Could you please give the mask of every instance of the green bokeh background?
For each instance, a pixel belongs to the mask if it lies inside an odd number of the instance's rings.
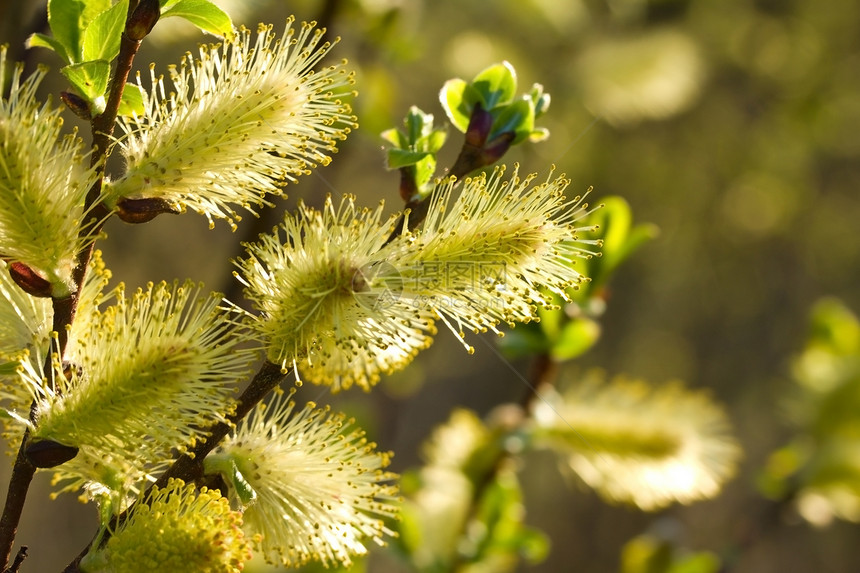
[[[735,572],[819,571],[836,573],[860,570],[856,525],[839,523],[817,530],[790,514],[782,515],[750,547],[737,551],[739,531],[757,519],[765,504],[753,484],[766,456],[790,435],[782,403],[791,391],[789,360],[805,340],[808,310],[819,297],[833,294],[860,311],[860,4],[852,0],[580,0],[363,0],[282,2],[257,0],[224,5],[238,23],[281,22],[292,12],[299,20],[322,19],[342,40],[333,55],[348,58],[357,72],[359,128],[342,147],[332,164],[288,189],[287,208],[299,198],[318,205],[326,193],[353,193],[368,207],[383,197],[392,212],[399,207],[397,174],[384,171],[379,131],[398,124],[412,103],[444,119],[436,94],[446,78],[472,76],[487,65],[505,59],[518,70],[521,92],[539,81],[553,97],[549,112],[540,123],[552,132],[547,142],[515,148],[505,160],[545,174],[552,163],[572,178],[571,193],[595,186],[595,197],[620,194],[631,203],[637,222],[654,222],[662,233],[619,271],[611,286],[601,342],[576,364],[660,382],[680,378],[693,387],[709,388],[727,407],[746,455],[739,473],[718,499],[653,515],[605,505],[592,493],[570,487],[560,476],[551,457],[531,456],[521,467],[530,524],[547,531],[554,544],[547,562],[521,570],[545,573],[617,571],[622,544],[650,528],[667,526],[686,547],[716,551]],[[352,391],[336,398],[340,406],[356,413],[382,447],[396,451],[395,470],[418,464],[417,444],[458,404],[486,413],[495,404],[520,398],[525,387],[514,371],[527,372],[528,363],[505,364],[492,350],[493,338],[472,341],[477,354],[468,357],[453,337],[444,332],[408,371],[389,378],[370,396]],[[234,288],[229,258],[239,254],[238,243],[272,227],[279,214],[258,224],[249,216],[234,235],[222,224],[213,232],[199,216],[164,217],[135,228],[111,221],[102,250],[116,277],[135,287],[151,280],[193,277],[220,291]],[[19,540],[32,548],[25,571],[57,571],[89,540],[95,521],[94,507],[80,507],[70,498],[47,502],[45,478],[28,501]],[[25,54],[21,45],[26,34],[40,29],[38,2],[24,8],[10,2],[0,7],[0,37],[17,57],[58,67],[60,61],[47,52]],[[139,70],[156,60],[163,69],[202,39],[182,23],[148,39],[136,62]],[[454,130],[438,164],[451,165],[462,137]],[[396,564],[380,557],[369,570],[399,572]],[[320,389],[304,389],[307,398],[320,399]],[[45,93],[64,88],[58,79]]]

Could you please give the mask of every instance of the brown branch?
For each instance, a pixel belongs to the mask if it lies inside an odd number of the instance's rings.
[[[28,546],[22,546],[17,553],[14,561],[10,567],[3,572],[6,573],[18,573],[19,570],[24,560],[28,555]]]
[[[124,88],[135,56],[140,46],[140,40],[131,40],[123,33],[121,45],[105,111],[90,122],[93,135],[91,166],[97,166],[100,171],[99,177],[87,194],[84,207],[86,218],[80,230],[80,236],[92,237],[98,234],[109,213],[100,202],[104,166],[110,141]],[[0,517],[0,565],[6,571],[28,491],[36,470],[35,465],[29,460],[26,452],[29,440],[29,430],[25,430],[9,482],[3,513]],[[68,340],[68,328],[74,320],[78,302],[78,294],[83,283],[94,247],[94,241],[89,241],[87,247],[77,254],[73,277],[75,292],[67,297],[52,300],[53,312],[52,330],[58,334],[58,355],[63,356]],[[30,420],[34,425],[37,421],[38,412],[35,402],[31,405]],[[45,375],[50,378],[53,366],[49,355],[45,365]],[[14,568],[18,568],[26,552],[19,553]]]
[[[8,487],[6,500],[2,516],[0,516],[0,556],[2,556],[2,569],[6,569],[8,564],[29,487],[36,470],[35,466],[27,459],[25,451],[29,436],[29,430],[25,430],[17,455]]]
[[[160,488],[165,487],[169,479],[174,478],[181,479],[186,482],[195,481],[201,478],[203,474],[203,460],[221,441],[237,423],[241,421],[256,405],[288,376],[290,372],[284,373],[279,365],[266,361],[262,366],[240,397],[235,411],[228,418],[228,423],[220,422],[213,425],[209,432],[206,440],[198,444],[188,452],[180,456],[172,465],[157,481],[154,485]]]

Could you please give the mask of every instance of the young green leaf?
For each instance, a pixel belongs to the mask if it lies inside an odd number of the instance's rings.
[[[499,64],[492,65],[479,73],[472,82],[472,86],[479,92],[485,109],[491,110],[498,106],[507,104],[513,100],[516,90],[517,83],[515,70],[509,62],[505,61]]]
[[[229,15],[209,0],[181,0],[162,10],[161,18],[174,17],[182,17],[205,32],[222,37],[232,36],[233,25]]]
[[[628,203],[621,197],[612,196],[604,199],[602,208],[594,212],[589,222],[599,226],[603,239],[602,257],[593,259],[588,261],[589,273],[593,280],[591,287],[593,289],[603,284],[620,264],[636,251],[643,244],[657,236],[659,230],[651,224],[632,225],[632,212]]]
[[[120,0],[117,4],[99,14],[87,25],[83,35],[82,54],[84,61],[99,60],[111,61],[119,54],[121,36],[125,23],[128,10],[128,0]]]
[[[106,104],[104,97],[107,88],[110,71],[110,63],[105,60],[95,60],[82,63],[69,65],[60,70],[85,99],[90,102],[92,111],[94,117],[103,112]]]
[[[535,116],[534,105],[531,99],[525,98],[504,107],[495,119],[492,129],[488,137],[489,142],[501,134],[508,132],[513,132],[515,136],[511,144],[514,145],[524,140],[530,136],[534,129],[534,120]]]
[[[68,63],[76,63],[82,61],[81,46],[81,21],[85,8],[85,4],[79,0],[48,0],[48,22],[54,38],[59,45],[63,46],[63,51],[58,53]]]
[[[76,0],[80,2],[82,1],[84,5],[82,12],[81,11],[82,17],[81,21],[83,29],[100,14],[110,9],[114,1],[115,0]]]
[[[141,117],[145,112],[142,89],[137,85],[129,83],[125,85],[118,111],[118,116],[131,116],[136,113]]]
[[[69,58],[64,45],[52,37],[44,34],[34,33],[26,40],[25,46],[28,48],[40,47],[49,49],[57,53],[65,62],[69,63]]]
[[[557,360],[569,360],[581,355],[590,349],[597,341],[601,332],[600,325],[596,322],[588,318],[583,317],[568,322],[562,329],[558,337],[554,342],[551,351],[552,357]]]
[[[405,149],[392,148],[387,151],[387,167],[390,169],[396,169],[416,164],[432,154],[424,152],[412,151]]]
[[[440,93],[440,102],[449,119],[456,128],[462,132],[467,130],[474,105],[481,100],[480,94],[469,84],[460,78],[448,80],[444,85]]]

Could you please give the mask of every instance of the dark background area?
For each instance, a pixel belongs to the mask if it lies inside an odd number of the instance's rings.
[[[632,205],[636,221],[656,223],[661,235],[625,264],[612,282],[601,342],[576,364],[660,382],[679,378],[694,388],[707,388],[725,404],[745,453],[740,472],[716,500],[650,514],[606,505],[593,494],[565,483],[550,456],[528,456],[522,467],[529,523],[547,532],[554,544],[548,560],[523,572],[616,571],[622,545],[658,522],[673,521],[687,547],[716,551],[736,573],[798,571],[845,573],[860,570],[856,525],[838,522],[819,530],[788,514],[780,517],[744,552],[735,551],[743,526],[756,521],[766,505],[753,484],[768,453],[790,436],[783,404],[792,387],[788,364],[805,340],[808,310],[819,297],[832,294],[860,312],[860,200],[860,5],[853,1],[651,0],[397,0],[266,2],[221,3],[238,23],[273,22],[277,31],[290,13],[300,20],[323,19],[341,40],[332,57],[347,57],[357,74],[359,130],[353,133],[329,166],[286,188],[290,198],[277,209],[292,208],[298,198],[319,205],[326,193],[354,193],[368,207],[384,197],[392,213],[399,208],[398,175],[384,171],[379,131],[398,124],[412,103],[444,120],[436,94],[450,77],[469,78],[491,63],[508,60],[517,68],[520,93],[539,81],[552,96],[550,111],[538,122],[552,133],[547,142],[517,147],[504,161],[544,174],[552,163],[572,178],[571,193],[595,187],[595,197],[621,195]],[[444,331],[407,371],[385,379],[371,395],[350,391],[336,398],[337,407],[352,411],[384,449],[395,450],[395,471],[419,464],[417,446],[458,404],[485,414],[496,404],[521,398],[524,384],[490,348],[493,338],[472,341],[477,354],[468,357],[454,338]],[[115,277],[133,288],[150,280],[194,278],[216,291],[234,289],[229,260],[240,253],[238,243],[270,228],[279,213],[256,228],[249,215],[234,234],[223,223],[211,232],[201,216],[163,217],[136,228],[112,220],[101,248]],[[79,505],[69,496],[48,502],[48,476],[41,476],[40,489],[31,491],[19,540],[32,546],[26,571],[57,571],[89,540],[95,527],[95,508]],[[137,58],[137,70],[155,60],[163,70],[202,39],[189,24],[161,22]],[[9,1],[0,10],[0,41],[11,44],[11,58],[61,65],[49,52],[23,52],[25,34],[37,30],[39,3],[23,8]],[[452,129],[439,165],[450,164],[462,137]],[[394,564],[380,558],[370,571],[399,571]],[[319,388],[304,389],[307,399],[329,400]],[[45,93],[64,88],[57,73]],[[512,364],[525,373],[527,362]]]

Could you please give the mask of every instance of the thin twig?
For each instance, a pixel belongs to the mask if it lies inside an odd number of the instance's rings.
[[[28,555],[28,546],[21,546],[17,553],[14,561],[10,567],[3,572],[6,573],[18,573],[19,570],[24,560]]]
[[[124,88],[135,56],[140,46],[140,41],[131,40],[123,34],[116,66],[105,111],[91,121],[93,137],[91,165],[103,170],[109,144]],[[3,512],[0,518],[0,558],[4,571],[8,564],[29,487],[36,469],[26,455],[29,438],[29,430],[25,430],[12,471]],[[52,330],[58,334],[58,356],[63,356],[68,340],[68,328],[74,320],[78,302],[78,294],[83,283],[94,247],[94,241],[89,241],[88,246],[78,253],[73,278],[76,288],[74,293],[67,297],[52,300],[53,312]],[[88,192],[84,207],[87,219],[81,227],[80,236],[93,236],[98,234],[109,213],[100,203],[103,172]],[[30,412],[30,422],[36,424],[38,411],[33,403]],[[46,359],[45,375],[50,377],[52,367],[50,356]],[[22,559],[27,553],[17,555]]]

